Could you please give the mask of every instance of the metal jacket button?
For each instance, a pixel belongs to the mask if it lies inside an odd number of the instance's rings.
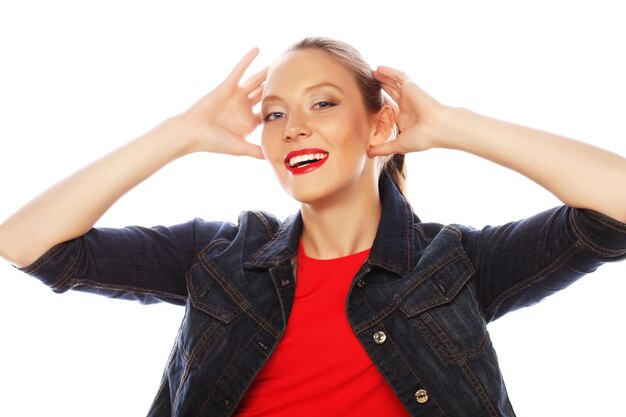
[[[423,404],[427,402],[429,398],[428,395],[427,391],[424,389],[419,389],[415,394],[416,401],[421,404]]]
[[[376,344],[383,344],[386,340],[387,336],[386,335],[383,331],[376,331],[378,332],[374,333],[373,338]]]

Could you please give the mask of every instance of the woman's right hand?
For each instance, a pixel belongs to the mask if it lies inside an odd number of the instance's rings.
[[[200,151],[236,155],[246,155],[263,159],[263,155],[260,146],[252,144],[244,139],[262,122],[261,114],[253,112],[253,107],[260,101],[264,82],[267,74],[267,67],[248,78],[246,82],[239,84],[244,73],[258,54],[259,50],[254,48],[244,56],[234,68],[226,79],[213,90],[202,98],[185,112],[179,116],[191,134],[191,144],[190,152],[196,152]]]
[[[240,86],[239,82],[245,71],[258,53],[256,47],[244,57],[222,83],[181,115],[168,119],[152,130],[97,160],[47,190],[19,210],[0,225],[0,256],[18,266],[27,266],[56,244],[84,235],[95,223],[121,196],[172,161],[188,153],[202,151],[264,158],[259,147],[244,140],[260,124],[261,116],[253,112],[253,106],[259,102],[267,70],[259,71]]]

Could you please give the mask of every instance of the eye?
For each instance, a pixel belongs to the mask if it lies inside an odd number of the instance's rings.
[[[263,121],[265,122],[269,122],[275,120],[280,119],[284,117],[284,113],[280,112],[271,112],[269,113],[263,117]]]
[[[321,101],[316,103],[315,103],[313,107],[319,109],[325,109],[333,107],[337,104],[336,103],[331,101]]]

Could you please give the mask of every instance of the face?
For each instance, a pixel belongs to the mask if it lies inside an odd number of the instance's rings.
[[[262,148],[266,158],[271,164],[281,184],[288,193],[300,202],[308,204],[322,203],[342,195],[357,193],[365,187],[376,186],[374,161],[367,157],[367,150],[375,130],[375,124],[365,108],[354,76],[326,52],[315,48],[289,52],[281,57],[269,72],[264,89],[261,112],[263,117]]]

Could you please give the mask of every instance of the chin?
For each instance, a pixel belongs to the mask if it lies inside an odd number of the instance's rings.
[[[295,200],[302,204],[310,205],[314,205],[324,200],[329,196],[325,193],[319,191],[309,190],[290,190],[286,189],[286,192]]]
[[[325,205],[339,202],[342,196],[346,196],[351,193],[346,191],[354,184],[350,181],[342,183],[338,182],[320,184],[318,181],[311,187],[306,187],[302,186],[297,188],[293,187],[289,188],[285,187],[286,192],[293,198],[301,204],[321,207]]]
[[[300,203],[310,205],[320,205],[327,204],[333,201],[338,202],[343,197],[351,196],[356,199],[367,186],[369,174],[367,170],[363,171],[363,167],[359,166],[353,170],[341,169],[327,169],[331,167],[324,167],[313,172],[300,175],[294,175],[284,172],[275,171],[279,182],[287,194]]]

